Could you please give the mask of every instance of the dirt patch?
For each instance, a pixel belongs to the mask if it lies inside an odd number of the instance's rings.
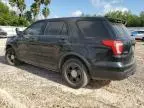
[[[137,66],[137,71],[135,75],[125,80],[121,81],[115,81],[110,84],[110,85],[102,87],[96,83],[96,81],[84,88],[77,90],[67,87],[65,83],[62,79],[61,74],[36,67],[32,66],[33,65],[24,64],[18,67],[13,67],[6,64],[4,58],[4,48],[5,40],[0,40],[0,91],[2,90],[2,93],[0,92],[0,103],[2,99],[3,100],[6,100],[4,106],[8,104],[8,108],[13,108],[11,107],[17,108],[17,106],[12,106],[16,104],[21,105],[19,108],[25,107],[28,108],[58,108],[67,107],[65,108],[74,107],[83,107],[88,108],[86,107],[119,108],[144,108],[144,51],[144,46],[142,42],[138,42],[136,45],[136,55],[138,67]],[[4,94],[7,94],[7,96],[3,98]],[[3,92],[4,89],[4,93]]]
[[[22,104],[17,101],[8,93],[4,90],[1,90],[0,88],[0,108],[26,108],[26,106]]]

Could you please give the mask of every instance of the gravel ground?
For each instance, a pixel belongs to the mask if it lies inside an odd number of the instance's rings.
[[[100,85],[95,81],[94,81],[89,85],[87,87],[76,90],[71,88],[67,87],[63,80],[62,81],[61,76],[59,73],[53,72],[26,64],[20,65],[22,66],[16,67],[10,66],[5,63],[4,56],[4,49],[5,41],[4,39],[0,39],[0,108],[66,108],[81,107],[88,108],[92,107],[101,108],[144,108],[144,43],[140,42],[137,42],[136,47],[136,55],[138,67],[137,66],[137,71],[135,75],[125,80],[121,81],[113,81],[110,85],[104,86]]]

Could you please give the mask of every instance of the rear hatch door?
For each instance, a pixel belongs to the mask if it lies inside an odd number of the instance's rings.
[[[121,56],[122,59],[121,59],[124,64],[128,64],[132,62],[134,58],[135,44],[135,39],[131,37],[129,32],[127,28],[126,29],[125,25],[118,23],[114,23],[112,24],[113,28],[113,29],[116,35],[116,40],[118,40],[122,41],[124,45],[123,50],[123,52]]]

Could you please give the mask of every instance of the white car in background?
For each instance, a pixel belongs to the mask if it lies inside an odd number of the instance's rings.
[[[5,38],[7,36],[7,32],[6,32],[2,29],[0,27],[0,38]]]
[[[144,41],[144,31],[134,31],[131,33],[131,37],[132,35],[135,39],[142,40]]]

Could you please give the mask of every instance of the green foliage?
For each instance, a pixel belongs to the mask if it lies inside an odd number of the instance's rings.
[[[0,15],[3,13],[8,13],[9,12],[9,8],[0,1]]]
[[[144,27],[144,11],[141,12],[140,15],[136,15],[132,14],[129,10],[129,12],[116,11],[112,11],[108,13],[107,13],[103,16],[108,17],[109,17],[113,19],[120,19],[127,22],[126,25],[128,27]],[[81,18],[82,17],[96,17],[97,15],[82,14]]]
[[[31,6],[31,11],[33,15],[34,19],[35,20],[40,11],[41,4],[42,5],[44,5],[44,8],[42,9],[42,13],[45,18],[47,18],[50,12],[48,7],[47,7],[49,3],[50,5],[50,1],[52,0],[34,0],[34,2]]]
[[[139,15],[135,15],[130,12],[126,12],[116,11],[112,11],[114,12],[110,12],[105,15],[105,16],[115,19],[116,18],[121,19],[127,21],[127,22],[126,26],[131,27],[139,27],[144,26],[144,12],[140,12],[142,13],[138,16]]]
[[[17,9],[18,9],[20,13],[19,14],[13,11],[10,11],[8,6],[2,2],[1,1],[1,0],[0,1],[0,25],[4,25],[17,26],[27,26],[31,24],[31,23],[35,21],[35,19],[39,13],[42,5],[43,5],[42,13],[45,18],[47,18],[50,12],[48,7],[48,3],[49,5],[51,0],[34,0],[34,2],[31,6],[31,9],[27,11],[25,11],[26,7],[25,0],[8,0],[10,5],[13,7],[17,7]]]
[[[14,11],[10,11],[8,7],[9,6],[7,6],[3,3],[0,1],[0,25],[4,25],[17,26],[28,26],[29,22],[30,21],[26,21],[28,20],[24,17],[19,17]]]
[[[32,16],[32,12],[30,11],[26,11],[24,15],[26,19],[30,22],[32,22],[33,21]]]
[[[9,0],[9,4],[13,7],[15,6],[19,9],[20,13],[20,16],[24,15],[23,14],[23,12],[26,8],[25,0]]]
[[[33,15],[35,19],[38,14],[39,14],[40,8],[39,4],[35,3],[34,2],[31,6],[31,11],[33,14]]]
[[[142,25],[144,28],[144,12],[143,10],[140,14],[141,23],[141,27]]]
[[[47,18],[49,14],[49,10],[46,6],[44,9],[43,7],[42,13],[45,18]]]
[[[41,3],[45,5],[46,7],[49,3],[50,4],[51,1],[49,0],[41,0]]]

